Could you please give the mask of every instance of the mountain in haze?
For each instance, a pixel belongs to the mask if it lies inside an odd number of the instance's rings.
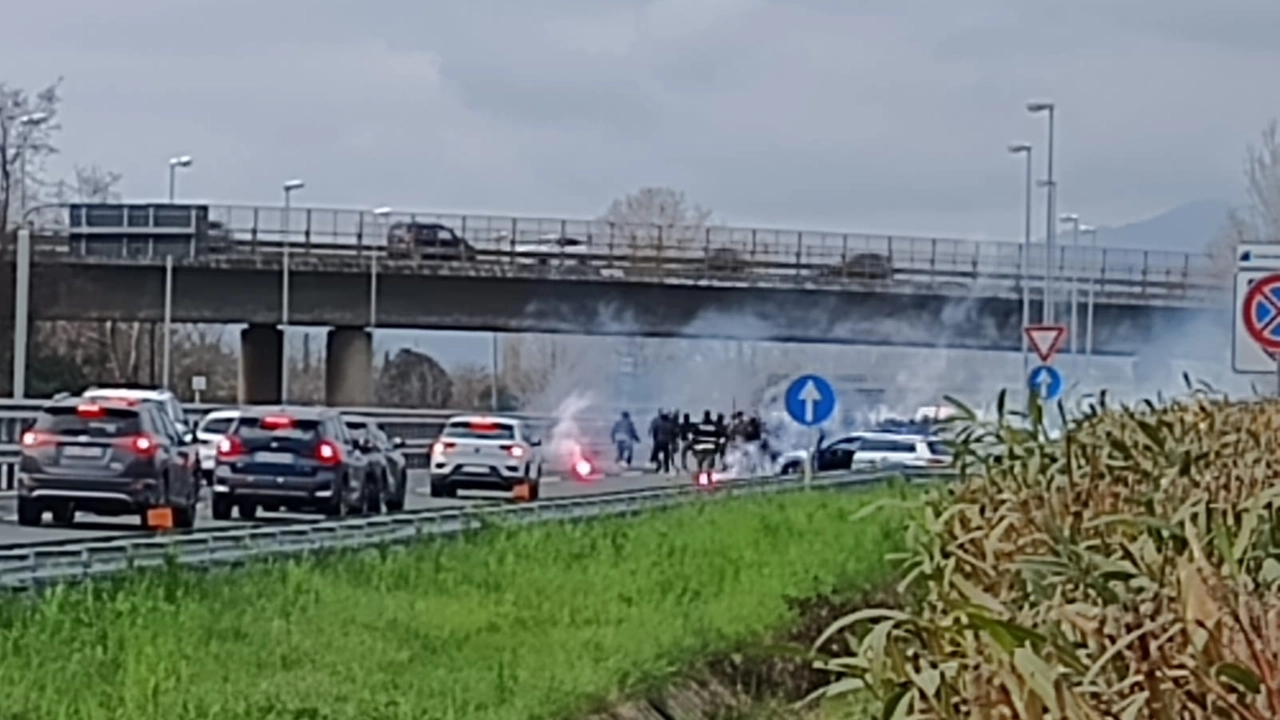
[[[1225,200],[1203,199],[1182,204],[1158,215],[1146,219],[1117,226],[1100,226],[1098,230],[1098,242],[1100,246],[1146,250],[1160,250],[1197,253],[1206,251],[1214,238],[1222,228],[1231,204]]]

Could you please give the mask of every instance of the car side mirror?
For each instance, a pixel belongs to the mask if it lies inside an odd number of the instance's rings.
[[[198,443],[198,441],[195,433],[191,431],[184,431],[181,435],[182,442],[189,445],[193,445]]]
[[[392,440],[392,446],[395,448],[403,448],[406,444],[405,440],[400,437],[393,437]]]

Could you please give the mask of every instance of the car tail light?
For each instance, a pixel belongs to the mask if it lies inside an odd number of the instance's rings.
[[[438,441],[432,445],[432,455],[443,455],[448,451],[454,449],[457,443],[441,441]]]
[[[99,419],[105,417],[105,412],[101,404],[95,403],[82,403],[77,406],[76,410],[77,416],[87,419]]]
[[[243,443],[239,437],[233,436],[225,436],[218,441],[216,448],[216,456],[218,460],[225,460],[245,454]]]
[[[55,435],[40,431],[25,431],[21,437],[21,446],[24,448],[33,448],[52,445],[56,443]]]
[[[151,457],[157,452],[157,445],[154,439],[147,435],[137,435],[121,439],[120,443],[124,445],[128,450],[142,457]]]
[[[333,466],[339,464],[342,460],[341,454],[337,445],[327,440],[321,440],[316,447],[316,458],[322,465]]]
[[[526,453],[525,448],[518,445],[507,445],[502,448],[513,458],[522,458]]]
[[[292,417],[281,415],[270,415],[262,418],[260,422],[260,427],[265,430],[285,430],[290,429],[295,425]]]

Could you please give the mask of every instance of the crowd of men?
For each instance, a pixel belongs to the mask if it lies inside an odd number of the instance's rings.
[[[713,417],[710,410],[704,410],[701,418],[696,420],[688,413],[682,414],[675,410],[659,410],[648,426],[648,435],[651,446],[649,462],[655,471],[669,474],[678,467],[682,471],[689,471],[693,459],[693,468],[700,472],[726,468],[726,457],[733,447],[751,447],[769,454],[768,442],[760,419],[740,411],[732,413],[728,420],[722,412]],[[616,463],[630,468],[634,460],[634,448],[641,440],[629,413],[624,411],[612,429],[611,438],[617,451]]]

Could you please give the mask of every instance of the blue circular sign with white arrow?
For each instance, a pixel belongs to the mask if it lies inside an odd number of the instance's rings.
[[[787,387],[784,398],[786,411],[792,419],[804,426],[816,426],[828,420],[834,413],[836,406],[836,394],[830,383],[822,377],[810,374],[798,377]]]
[[[1063,391],[1064,381],[1062,374],[1055,367],[1048,365],[1042,365],[1033,369],[1028,375],[1028,387],[1044,401],[1052,401],[1057,399]]]

